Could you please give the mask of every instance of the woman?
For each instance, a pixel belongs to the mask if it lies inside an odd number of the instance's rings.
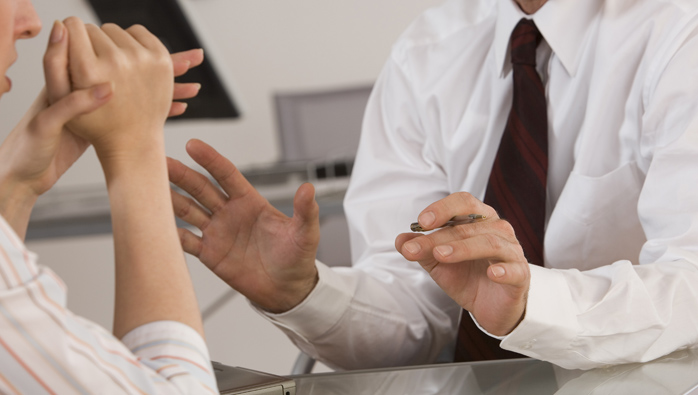
[[[100,27],[83,24],[77,17],[54,23],[44,61],[46,87],[24,118],[0,146],[0,352],[0,393],[218,393],[204,340],[201,319],[173,220],[164,149],[163,125],[168,115],[182,114],[186,105],[171,101],[196,96],[198,84],[173,84],[173,77],[202,62],[203,54],[199,49],[170,56],[159,40],[140,25],[124,30],[110,23]],[[103,167],[110,197],[116,256],[116,289],[114,335],[65,309],[66,287],[50,269],[36,265],[36,257],[25,249],[23,240],[31,210],[38,196],[50,189],[91,143],[95,149]],[[0,97],[13,88],[5,74],[16,58],[15,41],[35,37],[42,26],[29,0],[0,0]]]

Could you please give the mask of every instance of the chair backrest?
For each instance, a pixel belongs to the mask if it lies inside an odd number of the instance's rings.
[[[278,129],[281,141],[282,161],[287,162],[303,161],[311,162],[353,158],[357,150],[364,112],[373,85],[359,86],[320,91],[287,93],[277,93],[274,98],[277,114]]]

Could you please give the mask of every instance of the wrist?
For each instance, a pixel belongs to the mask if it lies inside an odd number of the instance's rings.
[[[279,290],[280,292],[274,295],[274,297],[266,303],[256,303],[259,307],[268,312],[274,314],[281,314],[290,311],[305,301],[315,288],[319,280],[319,274],[316,268],[313,265],[314,271],[313,276],[290,285],[286,290]]]
[[[94,143],[95,151],[104,171],[108,182],[110,177],[115,172],[135,170],[148,168],[154,162],[164,162],[165,155],[163,134],[159,132],[159,136],[153,136],[153,138],[136,141],[123,140],[121,141],[105,141]]]
[[[39,196],[28,184],[18,181],[6,176],[0,176],[0,214],[6,220],[21,239],[24,239],[31,212]]]

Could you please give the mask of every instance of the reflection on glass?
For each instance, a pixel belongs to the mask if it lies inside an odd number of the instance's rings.
[[[597,394],[687,394],[693,389],[698,389],[698,350],[683,350],[649,363],[621,365],[587,371],[566,370],[548,363],[532,359],[470,363],[450,364],[403,368],[309,375],[295,377],[298,394],[342,395],[409,394],[423,395],[432,394],[485,394],[489,395],[508,394],[534,395],[557,394],[562,395]]]

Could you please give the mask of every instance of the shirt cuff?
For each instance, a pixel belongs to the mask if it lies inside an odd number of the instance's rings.
[[[499,340],[503,340],[507,336],[502,336],[494,335],[490,333],[481,326],[472,314],[473,313],[468,312],[473,322],[475,323],[476,327],[487,335],[491,337]]]
[[[270,313],[252,305],[261,315],[277,325],[292,331],[307,341],[320,337],[336,325],[349,306],[353,296],[355,287],[352,282],[347,281],[340,273],[344,268],[338,268],[332,269],[320,262],[316,261],[319,279],[315,287],[304,301],[289,311],[279,314]]]
[[[564,277],[560,270],[554,269],[549,269],[534,265],[530,265],[531,279],[524,319],[519,324],[511,333],[504,338],[501,344],[502,348],[543,360],[552,361],[569,360],[574,341],[577,336],[577,319],[575,311],[575,305]]]
[[[140,326],[127,333],[121,340],[141,361],[155,370],[160,370],[164,365],[171,366],[178,365],[174,368],[183,370],[194,376],[200,381],[213,389],[216,384],[208,350],[205,341],[199,333],[189,326],[175,321],[154,321]]]

